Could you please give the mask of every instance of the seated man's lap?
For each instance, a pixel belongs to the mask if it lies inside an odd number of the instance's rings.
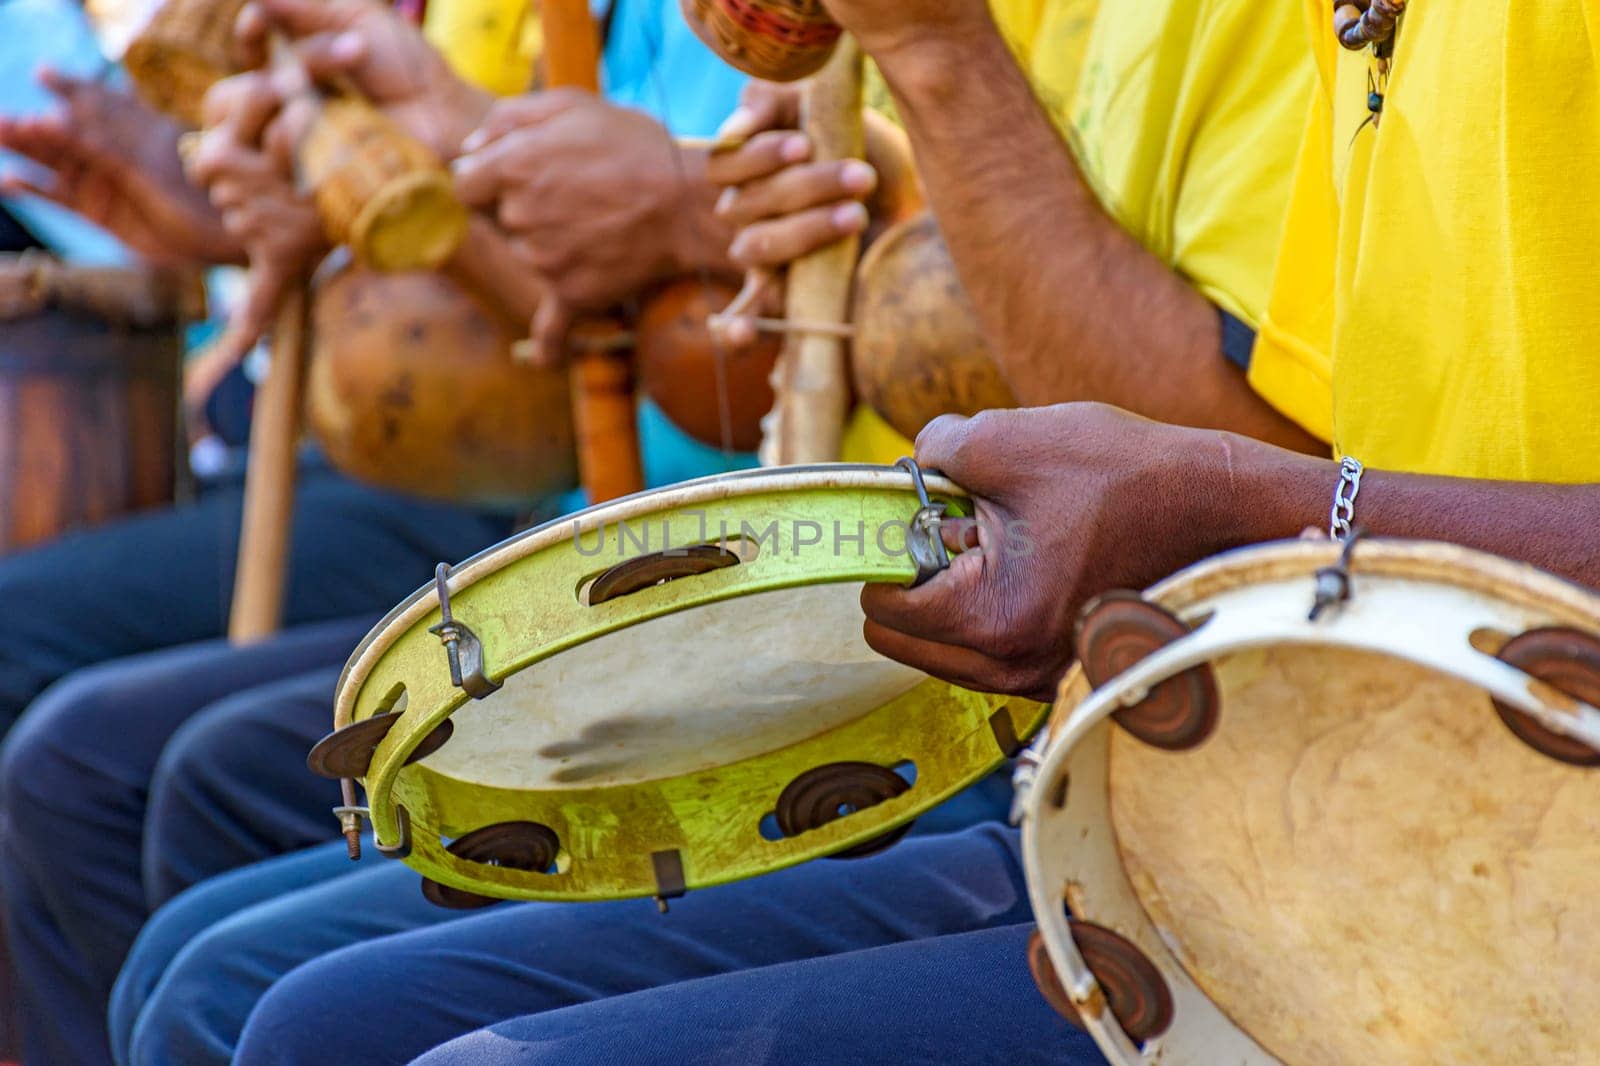
[[[417,1066],[636,1064],[726,1063],[755,1066],[810,1062],[841,1066],[888,1063],[1039,1064],[1090,1066],[1104,1061],[1091,1039],[1058,1016],[1039,996],[1027,967],[1025,949],[1034,924],[1024,922],[712,976],[515,1019],[457,1038],[417,1058]]]
[[[238,1061],[294,1061],[294,1056],[356,1056],[379,1045],[390,1055],[415,1054],[462,1033],[505,1019],[695,978],[886,944],[1023,922],[1029,915],[1013,831],[991,824],[953,834],[910,838],[880,856],[849,862],[816,862],[751,881],[690,893],[662,917],[647,901],[557,905],[509,904],[413,932],[368,941],[368,931],[384,912],[433,919],[451,914],[424,909],[415,873],[397,865],[380,867],[246,911],[202,937],[239,972],[254,974],[257,995],[275,973],[286,973],[250,1010],[250,998],[218,987],[215,971],[174,969],[145,1009],[140,1031],[193,1024],[186,1012],[169,1007],[183,1001],[183,987],[208,984],[213,998],[232,998],[244,1033]],[[327,990],[354,982],[386,991],[355,1010]],[[328,943],[343,938],[353,946],[326,953]],[[189,1043],[187,1036],[167,1034],[163,1044]]]

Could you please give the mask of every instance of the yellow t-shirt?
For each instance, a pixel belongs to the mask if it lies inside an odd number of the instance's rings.
[[[534,69],[543,45],[537,0],[428,0],[423,21],[423,36],[440,52],[459,77],[495,95],[514,95],[530,90]]]
[[[1234,0],[1116,0],[991,0],[996,19],[1017,47],[1041,99],[1059,117],[1087,179],[1112,218],[1216,305],[1252,326],[1261,321],[1269,291],[1294,161],[1314,77],[1299,12],[1290,4]],[[1282,407],[1308,404],[1286,384],[1266,397]],[[1319,406],[1327,392],[1311,384],[1312,406]],[[1031,38],[1019,32],[1032,25]]]
[[[1464,18],[1459,5],[1413,0],[1399,30],[1380,128],[1365,127],[1369,55],[1338,48],[1325,0],[1306,0],[1305,18],[1322,79],[1312,107],[1274,293],[1253,372],[1262,388],[1291,379],[1321,382],[1337,450],[1375,467],[1464,477],[1571,482],[1600,480],[1600,298],[1596,294],[1594,259],[1600,244],[1600,198],[1591,179],[1600,169],[1600,15],[1594,0],[1493,0]]]
[[[991,0],[991,10],[998,26],[1034,82],[1035,91],[1051,113],[1065,123],[1066,110],[1080,70],[1096,0]],[[842,457],[847,461],[889,463],[912,452],[912,442],[900,435],[864,403],[852,412],[842,440]],[[869,66],[867,91],[868,103],[890,115],[892,111],[887,91],[876,71]]]
[[[1313,77],[1298,13],[1290,4],[1239,0],[1121,0],[1099,4],[1071,108],[1073,141],[1084,172],[1105,207],[1141,244],[1187,278],[1213,303],[1251,325],[1259,322],[1266,303],[1294,159]]]

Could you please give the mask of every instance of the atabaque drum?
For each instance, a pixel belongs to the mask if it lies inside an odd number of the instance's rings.
[[[1600,867],[1600,596],[1526,566],[1446,544],[1362,539],[1349,551],[1330,541],[1281,543],[1229,553],[1186,570],[1142,595],[1114,594],[1088,606],[1079,624],[1077,665],[1065,681],[1024,800],[1023,855],[1039,932],[1029,958],[1045,998],[1086,1027],[1113,1064],[1595,1063],[1600,1060],[1600,928],[1591,905]]]
[[[60,533],[173,501],[180,451],[178,417],[184,322],[204,315],[204,294],[197,274],[143,269],[69,267],[47,257],[27,255],[0,258],[0,553],[48,539]]]
[[[937,520],[969,507],[953,484],[921,475],[908,460],[905,468],[842,464],[749,471],[697,480],[596,506],[515,537],[446,573],[390,613],[357,649],[337,686],[336,731],[311,753],[311,768],[328,776],[363,779],[378,847],[420,870],[429,899],[466,907],[494,898],[573,900],[658,897],[751,877],[822,856],[864,854],[893,842],[914,818],[994,770],[1044,719],[1042,704],[961,690],[878,656],[864,643],[859,595],[863,582],[912,583],[944,565]]]

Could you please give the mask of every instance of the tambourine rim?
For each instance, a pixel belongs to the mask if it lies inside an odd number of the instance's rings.
[[[1456,587],[1501,595],[1515,602],[1532,604],[1552,613],[1577,615],[1600,626],[1600,593],[1539,567],[1459,545],[1425,539],[1372,537],[1361,540],[1351,574],[1357,579],[1364,575],[1422,580],[1434,578]],[[1330,540],[1291,539],[1234,548],[1191,565],[1149,587],[1141,595],[1152,603],[1177,611],[1258,577],[1263,582],[1313,576],[1316,570],[1336,562],[1342,545]],[[1059,683],[1045,732],[1053,740],[1059,722],[1071,714],[1070,695],[1082,676],[1081,666],[1075,662]],[[1406,568],[1417,563],[1427,564],[1415,570]]]
[[[863,463],[832,463],[757,468],[716,474],[636,493],[558,516],[490,546],[452,568],[448,586],[453,596],[525,557],[608,524],[695,502],[696,498],[732,498],[773,491],[788,485],[810,489],[890,489],[903,480],[910,490],[911,476],[898,467]],[[438,598],[431,580],[398,604],[373,626],[350,654],[336,684],[335,723],[344,723],[354,695],[351,690],[370,670],[386,648],[421,617],[435,608]],[[950,480],[936,474],[923,474],[929,493],[947,498],[966,499],[968,495]]]
[[[1532,615],[1536,624],[1567,624],[1591,628],[1600,627],[1600,594],[1530,564],[1455,545],[1432,541],[1394,538],[1360,542],[1352,560],[1353,595],[1358,595],[1362,576],[1434,584],[1497,599],[1509,612]],[[1091,700],[1103,702],[1102,691],[1116,693],[1116,679],[1097,689],[1089,686],[1081,668],[1075,664],[1062,681],[1038,750],[1039,767],[1023,805],[1022,856],[1029,883],[1029,896],[1035,908],[1051,905],[1055,894],[1045,883],[1066,873],[1059,859],[1047,860],[1041,826],[1048,815],[1046,799],[1073,768],[1077,750],[1114,727],[1108,717],[1100,717],[1091,725],[1078,724],[1079,712]],[[1205,605],[1253,584],[1275,585],[1305,579],[1309,607],[1311,581],[1316,571],[1335,562],[1343,548],[1338,542],[1302,539],[1244,547],[1214,556],[1166,578],[1143,593],[1147,600],[1180,614],[1205,613]],[[1143,1062],[1173,1051],[1182,1062],[1199,1050],[1191,1043],[1212,1024],[1210,1019],[1186,1027],[1182,1045],[1166,1046],[1177,1030],[1162,1035],[1156,1047],[1134,1048],[1117,1026],[1098,1015],[1089,1029],[1110,1061]],[[1158,932],[1162,958],[1156,963],[1167,976],[1177,972],[1237,1036],[1264,1057],[1245,1061],[1278,1062],[1271,1051],[1234,1016],[1234,1005],[1214,999],[1180,953]],[[1148,911],[1145,896],[1134,888],[1130,903],[1153,928],[1166,928]],[[1053,923],[1043,938],[1052,956],[1057,950]],[[1102,921],[1103,904],[1080,916],[1088,921]],[[1154,676],[1173,676],[1161,669],[1138,683],[1151,684]],[[1071,736],[1061,736],[1068,723],[1074,724]]]

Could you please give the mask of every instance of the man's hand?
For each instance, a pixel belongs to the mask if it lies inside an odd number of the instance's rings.
[[[389,5],[365,0],[252,0],[240,12],[236,35],[246,67],[264,63],[270,31],[281,31],[294,41],[294,51],[313,79],[323,82],[334,80],[347,82],[446,161],[455,157],[465,136],[479,124],[492,98],[461,81],[415,27]]]
[[[61,100],[56,113],[34,118],[0,119],[0,144],[37,163],[35,171],[0,178],[0,193],[34,193],[64,206],[107,229],[135,251],[156,262],[236,263],[242,256],[242,247],[225,233],[220,216],[201,191],[186,181],[177,148],[180,128],[133,97],[98,82],[81,80],[48,70],[40,72],[41,82]]]
[[[957,43],[992,20],[987,0],[901,0],[895,3],[885,3],[881,0],[825,0],[825,5],[833,18],[852,33],[869,55],[878,58],[915,48],[920,43],[931,41]]]
[[[1236,437],[1150,422],[1098,404],[1068,404],[1054,407],[985,412],[969,419],[946,415],[929,424],[918,438],[915,455],[924,468],[943,472],[973,495],[977,516],[945,522],[945,543],[957,551],[949,570],[916,589],[874,584],[862,592],[866,640],[880,653],[966,687],[1053,700],[1055,686],[1073,659],[1073,634],[1078,613],[1087,599],[1114,588],[1141,589],[1181,567],[1233,544],[1234,530],[1210,519],[1210,500],[1229,497],[1232,450],[1265,447]]]
[[[203,105],[207,129],[187,165],[192,179],[208,191],[212,203],[221,213],[226,232],[245,249],[251,269],[249,289],[244,304],[233,313],[224,337],[209,351],[186,383],[185,394],[192,432],[203,429],[196,421],[211,388],[241,359],[267,329],[287,286],[308,272],[327,247],[323,227],[312,200],[293,186],[281,91],[268,73],[245,73],[219,83],[208,92]]]
[[[533,326],[534,360],[546,366],[559,362],[569,325],[576,314],[606,310],[649,286],[700,266],[716,267],[705,248],[726,249],[730,232],[710,218],[711,191],[704,178],[704,154],[681,150],[663,127],[642,113],[617,107],[577,90],[556,90],[497,102],[482,127],[466,140],[466,152],[455,164],[456,192],[464,204],[491,212],[510,239],[516,254],[546,285]]]
[[[739,312],[720,317],[717,324],[722,340],[733,347],[747,346],[757,337],[752,315],[779,313],[782,293],[776,277],[791,262],[846,237],[864,235],[869,242],[879,231],[923,209],[906,135],[875,112],[866,113],[866,159],[814,162],[812,142],[799,128],[801,87],[754,81],[746,85],[740,106],[719,130],[719,141],[739,143],[737,148],[712,152],[707,168],[707,180],[724,189],[716,209],[719,218],[738,229],[728,256],[752,278],[739,302]]]

